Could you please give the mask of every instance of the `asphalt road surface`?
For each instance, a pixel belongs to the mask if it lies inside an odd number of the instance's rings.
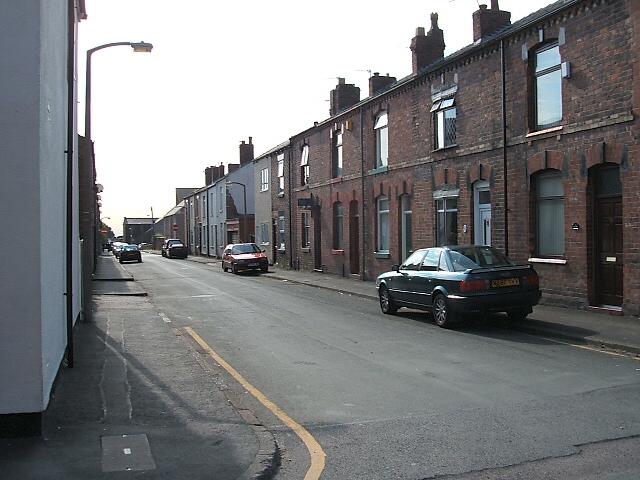
[[[383,315],[374,301],[254,275],[232,275],[215,266],[145,254],[144,263],[125,266],[149,292],[150,299],[177,328],[191,327],[208,345],[291,418],[305,427],[327,455],[321,479],[398,479],[452,478],[469,479],[640,479],[640,361],[634,358],[592,351],[511,330],[497,319],[473,324],[459,331],[440,330],[426,313],[406,311],[394,316]],[[277,479],[303,479],[311,462],[309,452],[298,436],[219,367],[219,384],[275,434],[283,455]]]

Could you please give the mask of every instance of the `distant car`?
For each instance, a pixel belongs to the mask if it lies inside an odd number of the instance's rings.
[[[401,266],[394,265],[392,271],[381,274],[376,280],[381,309],[384,314],[393,314],[401,307],[430,310],[438,327],[449,328],[459,322],[465,315],[484,314],[492,312],[506,312],[511,322],[523,321],[540,299],[539,280],[536,272],[530,264],[519,265],[491,246],[469,245],[439,247],[416,250]]]
[[[188,250],[181,240],[177,239],[166,239],[161,248],[161,256],[169,258],[187,258],[188,254]]]
[[[123,245],[119,254],[119,262],[123,263],[126,261],[136,261],[140,264],[142,262],[141,253],[137,245],[132,245],[126,244],[128,245]]]
[[[112,248],[111,250],[112,252],[116,258],[119,258],[119,255],[122,248],[126,244],[122,242],[113,242],[112,244]]]
[[[222,258],[222,268],[226,273],[229,269],[235,274],[241,271],[251,270],[264,272],[268,272],[268,259],[265,253],[254,243],[242,243],[240,244],[230,244],[225,247]]]

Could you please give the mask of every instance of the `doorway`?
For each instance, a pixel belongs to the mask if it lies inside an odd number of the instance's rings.
[[[622,188],[620,180],[619,168],[616,164],[590,170],[593,196],[594,228],[594,259],[595,263],[593,284],[596,304],[602,306],[621,306],[623,298],[623,239],[622,216]]]
[[[318,207],[312,211],[313,222],[314,224],[313,229],[314,237],[313,241],[314,245],[314,270],[318,271],[322,271],[322,247],[321,234],[322,230],[321,225],[321,211]]]
[[[474,184],[474,243],[478,245],[491,245],[491,195],[489,181],[479,181]]]
[[[349,203],[349,244],[350,266],[350,274],[360,274],[359,264],[360,266],[359,234],[359,219],[358,202],[354,200]]]

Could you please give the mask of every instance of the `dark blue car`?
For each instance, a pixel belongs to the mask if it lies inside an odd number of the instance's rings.
[[[530,264],[519,265],[491,246],[467,245],[438,247],[417,250],[400,266],[394,265],[392,271],[381,274],[376,281],[381,308],[384,314],[393,314],[401,307],[431,310],[435,321],[440,327],[448,328],[460,322],[465,316],[478,315],[494,312],[506,312],[512,322],[523,321],[540,299],[538,275]]]

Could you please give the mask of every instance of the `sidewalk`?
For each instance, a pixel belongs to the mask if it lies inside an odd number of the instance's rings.
[[[44,418],[43,438],[1,439],[0,447],[1,478],[11,480],[51,479],[74,480],[126,478],[182,479],[187,480],[205,478],[228,479],[247,479],[270,478],[277,463],[278,453],[273,437],[262,428],[251,424],[232,406],[218,384],[216,377],[195,345],[163,318],[145,296],[118,293],[119,285],[137,283],[114,259],[104,256],[100,260],[94,286],[99,285],[102,292],[93,296],[94,312],[92,322],[78,322],[74,330],[75,362],[74,369],[62,368]]]
[[[523,324],[514,327],[523,332],[560,339],[578,344],[624,351],[640,356],[640,318],[632,316],[615,316],[568,308],[538,305]],[[377,292],[373,281],[362,281],[358,279],[313,272],[289,270],[270,267],[270,271],[263,276],[359,296],[377,301]],[[188,260],[217,266],[219,259],[189,255]]]

